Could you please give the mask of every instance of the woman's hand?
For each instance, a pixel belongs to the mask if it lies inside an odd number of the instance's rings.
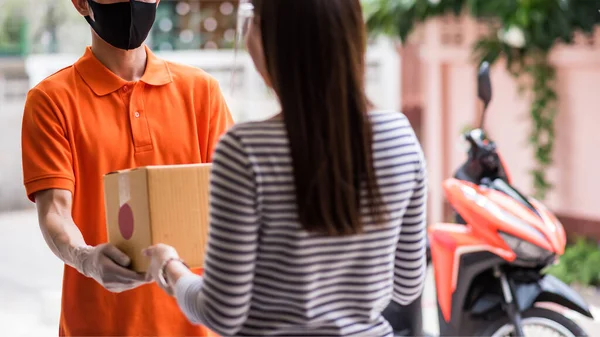
[[[170,263],[180,263],[180,258],[175,248],[164,244],[157,244],[143,250],[143,254],[150,259],[150,264],[147,271],[147,278],[150,278],[158,284],[160,288],[171,295],[172,295],[172,284],[169,284],[169,278],[165,271]],[[174,284],[176,280],[171,280]],[[165,275],[162,275],[164,271]]]

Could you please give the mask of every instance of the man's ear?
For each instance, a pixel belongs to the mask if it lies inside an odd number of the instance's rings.
[[[79,13],[83,16],[87,16],[92,15],[90,10],[89,5],[87,0],[71,0],[74,6]]]

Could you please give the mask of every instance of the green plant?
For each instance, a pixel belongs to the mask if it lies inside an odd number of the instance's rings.
[[[555,68],[549,61],[549,53],[559,43],[572,44],[575,32],[593,33],[596,26],[600,25],[600,16],[598,2],[587,0],[504,0],[500,1],[482,0],[363,0],[368,27],[373,34],[383,34],[396,36],[405,41],[416,25],[435,17],[450,14],[457,15],[468,14],[475,18],[489,22],[490,33],[477,41],[473,47],[475,59],[479,62],[486,61],[493,63],[502,58],[506,60],[507,70],[520,82],[520,87],[530,92],[532,99],[530,114],[533,124],[528,142],[534,147],[536,165],[532,170],[533,180],[536,197],[543,200],[552,186],[546,178],[545,172],[552,163],[552,154],[554,146],[557,94],[554,88],[556,76]]]
[[[597,243],[584,239],[579,239],[575,244],[567,246],[564,254],[560,258],[559,263],[548,268],[545,272],[560,279],[567,284],[579,284],[585,286],[593,285],[594,286],[600,285],[600,249]]]

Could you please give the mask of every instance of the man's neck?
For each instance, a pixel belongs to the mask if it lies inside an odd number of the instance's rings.
[[[131,50],[122,50],[114,47],[104,41],[99,37],[94,34],[92,38],[92,44],[91,49],[96,58],[112,72],[126,81],[138,81],[143,75],[145,71],[147,58],[147,54],[144,46]]]

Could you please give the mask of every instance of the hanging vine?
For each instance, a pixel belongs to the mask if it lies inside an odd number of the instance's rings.
[[[545,173],[552,163],[552,156],[555,138],[555,120],[557,113],[556,103],[558,98],[554,90],[555,70],[548,61],[548,55],[541,55],[539,60],[534,60],[534,63],[526,69],[527,73],[533,80],[532,88],[533,94],[533,102],[531,106],[530,114],[533,121],[533,127],[529,141],[534,148],[537,165],[532,171],[534,188],[536,192],[536,197],[543,200],[552,184],[547,181]]]
[[[577,31],[592,35],[595,28],[600,25],[600,14],[597,2],[584,0],[504,0],[500,1],[480,0],[363,0],[369,30],[374,34],[382,33],[387,35],[396,36],[405,41],[416,25],[435,17],[450,14],[459,15],[466,13],[477,19],[501,23],[497,26],[489,24],[490,33],[476,42],[474,46],[474,54],[477,62],[487,61],[492,64],[502,58],[506,61],[507,69],[520,84],[522,92],[531,94],[530,118],[533,122],[528,142],[533,148],[535,156],[535,165],[531,171],[536,198],[543,200],[552,186],[546,176],[547,169],[551,166],[555,139],[555,119],[557,115],[558,96],[555,90],[556,71],[549,59],[550,52],[559,43],[571,44]]]

